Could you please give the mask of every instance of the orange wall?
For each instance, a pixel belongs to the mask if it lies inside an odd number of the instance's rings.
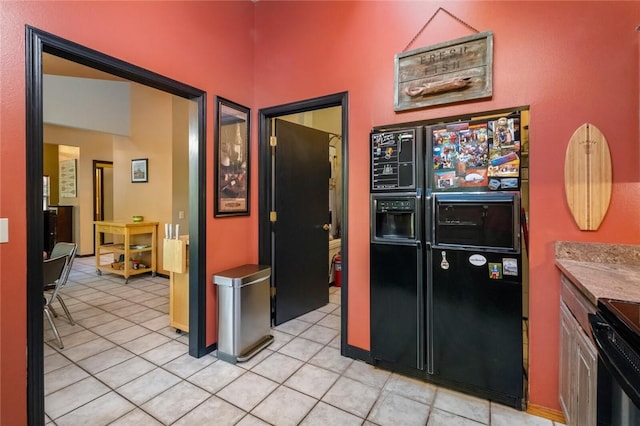
[[[256,109],[349,90],[349,296],[348,343],[364,349],[369,349],[369,287],[368,206],[369,164],[368,133],[372,126],[428,119],[526,105],[531,106],[530,161],[530,245],[530,402],[558,410],[559,273],[554,265],[553,244],[556,239],[640,244],[640,202],[638,130],[639,69],[638,46],[640,35],[635,29],[640,21],[640,6],[635,2],[314,2],[280,2],[267,0],[256,3]],[[480,31],[494,31],[494,94],[490,100],[397,113],[393,109],[394,54],[401,52],[440,5]],[[578,232],[566,205],[563,181],[564,152],[574,130],[585,121],[595,124],[606,134],[612,153],[614,186],[611,207],[598,232]],[[473,34],[472,30],[440,12],[409,50]]]
[[[558,273],[553,264],[553,242],[558,239],[640,243],[640,203],[638,131],[638,33],[634,30],[640,19],[637,2],[400,2],[280,2],[265,0],[254,2],[0,2],[0,217],[10,217],[10,242],[0,248],[0,424],[25,424],[26,412],[26,367],[24,349],[26,342],[25,183],[15,176],[25,176],[24,27],[25,23],[207,91],[207,192],[212,190],[213,97],[218,94],[252,108],[255,121],[256,109],[349,90],[349,284],[349,344],[369,349],[369,289],[368,216],[368,131],[374,126],[524,105],[531,105],[531,215],[530,402],[557,410],[558,306]],[[440,5],[480,30],[494,31],[494,95],[491,100],[398,113],[393,112],[393,55],[401,51]],[[566,143],[576,127],[586,121],[596,124],[609,139],[614,167],[614,188],[611,209],[599,231],[590,233],[577,232],[564,201],[562,168]],[[257,260],[257,191],[251,191],[251,217],[213,220],[211,195],[207,199],[207,276],[222,268]],[[411,47],[413,49],[471,34],[469,29],[441,12]],[[208,343],[215,341],[215,311],[208,308]],[[257,153],[257,125],[253,125],[252,153]],[[253,162],[252,186],[257,189],[257,161]],[[208,286],[207,304],[214,304],[213,286]]]
[[[25,117],[25,24],[30,25],[198,88],[207,92],[207,194],[212,192],[213,99],[217,94],[251,107],[253,96],[253,41],[252,34],[254,7],[250,1],[234,2],[63,2],[59,1],[25,2],[0,1],[0,99],[0,217],[9,217],[10,243],[0,245],[0,424],[13,425],[26,424],[26,362],[25,357],[26,335],[26,256]],[[207,196],[206,274],[209,278],[214,272],[243,263],[255,263],[257,259],[257,191],[252,191],[252,217],[214,220],[212,195]],[[212,285],[208,285],[208,344],[215,342],[215,302]],[[252,175],[252,187],[258,187],[257,172]]]

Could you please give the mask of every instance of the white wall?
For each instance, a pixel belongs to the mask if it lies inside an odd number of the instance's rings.
[[[44,144],[52,144],[77,147],[79,150],[77,170],[77,198],[60,198],[58,205],[74,205],[73,213],[74,241],[79,244],[78,255],[88,255],[93,254],[93,160],[112,161],[113,155],[113,144],[114,136],[109,134],[86,130],[76,129],[44,124]]]
[[[124,82],[61,76],[44,74],[43,79],[43,113],[44,123],[103,132],[120,135],[130,135],[130,83]]]
[[[189,229],[189,222],[188,218],[189,208],[189,151],[188,147],[189,139],[189,104],[191,101],[173,96],[172,101],[173,122],[172,167],[173,172],[172,191],[172,219],[171,223],[180,225],[180,234],[187,234]]]
[[[164,223],[172,223],[173,164],[172,131],[173,124],[172,95],[137,84],[131,84],[131,137],[115,136],[113,147],[114,209],[114,220],[131,221],[134,215],[144,216],[144,221],[159,222],[158,233],[158,247],[157,262],[161,273],[162,259],[162,239],[164,235]],[[131,183],[131,160],[148,158],[148,183]]]
[[[51,125],[45,125],[44,136],[45,143],[70,146],[79,148],[78,163],[78,198],[61,198],[59,205],[74,205],[74,233],[80,256],[93,254],[94,229],[93,224],[93,160],[113,161],[113,220],[131,221],[133,215],[143,215],[146,221],[159,222],[158,235],[158,272],[165,273],[162,269],[162,239],[164,235],[164,223],[180,223],[181,233],[188,233],[188,179],[189,101],[145,86],[133,83],[130,90],[130,104],[127,108],[131,114],[131,137],[121,136],[88,130]],[[131,159],[148,158],[148,183],[131,183]],[[185,220],[177,219],[180,211],[184,212]]]

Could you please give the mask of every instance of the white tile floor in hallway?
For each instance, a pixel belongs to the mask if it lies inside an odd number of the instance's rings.
[[[330,287],[330,304],[273,329],[274,343],[248,362],[234,365],[216,359],[215,353],[198,359],[188,356],[188,338],[168,326],[168,279],[144,275],[132,278],[126,286],[122,277],[110,274],[96,276],[94,258],[77,258],[68,286],[63,290],[63,296],[77,324],[72,327],[63,316],[55,319],[65,347],[60,351],[45,320],[45,400],[46,424],[51,425],[313,425],[425,425],[494,426],[529,425],[554,426],[553,422],[486,401],[375,368],[365,363],[340,356],[340,288]]]

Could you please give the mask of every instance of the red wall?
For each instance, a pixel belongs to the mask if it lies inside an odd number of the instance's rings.
[[[212,174],[214,96],[219,95],[249,107],[253,102],[253,27],[254,7],[252,2],[16,2],[1,1],[0,6],[1,55],[0,90],[1,105],[0,140],[0,217],[9,217],[10,242],[0,246],[0,425],[26,425],[26,261],[25,112],[25,28],[27,24],[198,88],[207,92],[207,194],[206,276],[238,264],[257,262],[257,190],[252,193],[252,217],[213,220]],[[213,285],[208,285],[208,317],[207,342],[211,345],[216,339],[215,301]],[[257,189],[257,173],[253,173],[251,184]],[[257,142],[253,141],[252,150],[257,150]]]
[[[348,343],[369,349],[369,308],[368,197],[368,131],[374,126],[526,105],[531,105],[531,200],[530,401],[535,404],[558,410],[557,386],[559,274],[553,264],[553,241],[564,240],[640,243],[640,202],[638,130],[639,68],[638,48],[640,11],[636,2],[330,2],[260,2],[0,2],[0,217],[10,217],[10,243],[0,245],[0,424],[25,424],[26,414],[26,342],[25,181],[25,173],[24,28],[25,23],[199,88],[208,92],[207,143],[207,192],[212,190],[213,97],[220,95],[253,108],[255,121],[257,109],[343,91],[349,91],[349,318]],[[393,56],[401,51],[440,5],[477,29],[494,31],[494,96],[488,100],[400,113],[393,112]],[[598,232],[578,232],[568,211],[563,190],[564,149],[573,130],[586,121],[596,124],[609,140],[613,160],[614,188],[610,211]],[[252,191],[251,217],[213,220],[211,195],[207,199],[207,276],[222,268],[257,260],[257,191]],[[468,28],[441,12],[409,48],[413,49],[472,34]],[[208,343],[215,341],[215,310],[209,309]],[[252,165],[252,188],[257,188],[257,160]],[[257,152],[257,125],[253,126],[252,151]],[[212,285],[206,301],[211,309],[215,302]]]
[[[635,2],[292,2],[261,1],[256,4],[256,109],[349,90],[349,296],[348,343],[367,350],[369,345],[368,170],[369,164],[368,133],[372,126],[421,120],[527,105],[531,111],[530,136],[530,402],[558,411],[559,273],[554,265],[553,241],[564,240],[640,243],[640,202],[638,130],[639,68],[638,42],[640,35],[635,29],[640,21],[640,6]],[[490,100],[397,113],[393,109],[394,55],[403,50],[440,5],[479,31],[494,31],[494,94]],[[564,156],[569,137],[584,121],[598,125],[609,141],[612,156],[614,185],[610,210],[598,232],[580,232],[574,223],[565,200],[563,177]],[[441,12],[409,48],[414,49],[472,34],[472,30]]]

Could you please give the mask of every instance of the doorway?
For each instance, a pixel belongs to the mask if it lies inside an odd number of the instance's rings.
[[[113,219],[113,162],[107,161],[93,160],[93,175],[94,179],[93,190],[93,195],[94,221],[104,221]],[[94,255],[95,253],[95,244],[99,244],[112,243],[112,234],[100,233],[100,241],[94,241]]]
[[[321,292],[328,293],[326,265],[321,259],[317,264],[324,278],[320,280],[315,278],[316,264],[306,262],[308,256],[327,260],[328,254],[328,229],[331,222],[328,205],[329,169],[328,157],[330,142],[338,136],[342,157],[340,172],[343,182],[347,182],[347,116],[347,92],[260,110],[259,115],[259,168],[260,172],[259,203],[259,261],[272,267],[272,306],[275,325],[314,309],[322,300]],[[341,317],[341,353],[346,351],[348,267],[347,185],[343,185],[340,199],[341,211],[339,220],[340,228],[342,262]],[[334,107],[340,107],[340,135],[331,134],[320,130],[284,122],[283,118],[290,115],[318,111]],[[324,253],[321,257],[313,255],[318,249],[300,245],[302,239],[322,241]],[[313,141],[324,141],[321,149],[312,148]],[[309,202],[321,198],[323,203]],[[306,192],[315,192],[308,197]]]
[[[189,260],[189,303],[190,307],[189,316],[190,329],[189,340],[189,355],[200,358],[214,348],[206,348],[206,314],[205,244],[199,237],[206,234],[205,208],[206,156],[206,93],[203,91],[37,29],[26,26],[26,109],[27,113],[26,141],[27,175],[26,184],[28,196],[27,201],[27,404],[29,426],[44,424],[44,387],[43,344],[42,275],[43,228],[42,202],[43,190],[42,180],[43,160],[43,54],[47,53],[75,62],[190,100],[189,113],[189,226],[190,243]]]

